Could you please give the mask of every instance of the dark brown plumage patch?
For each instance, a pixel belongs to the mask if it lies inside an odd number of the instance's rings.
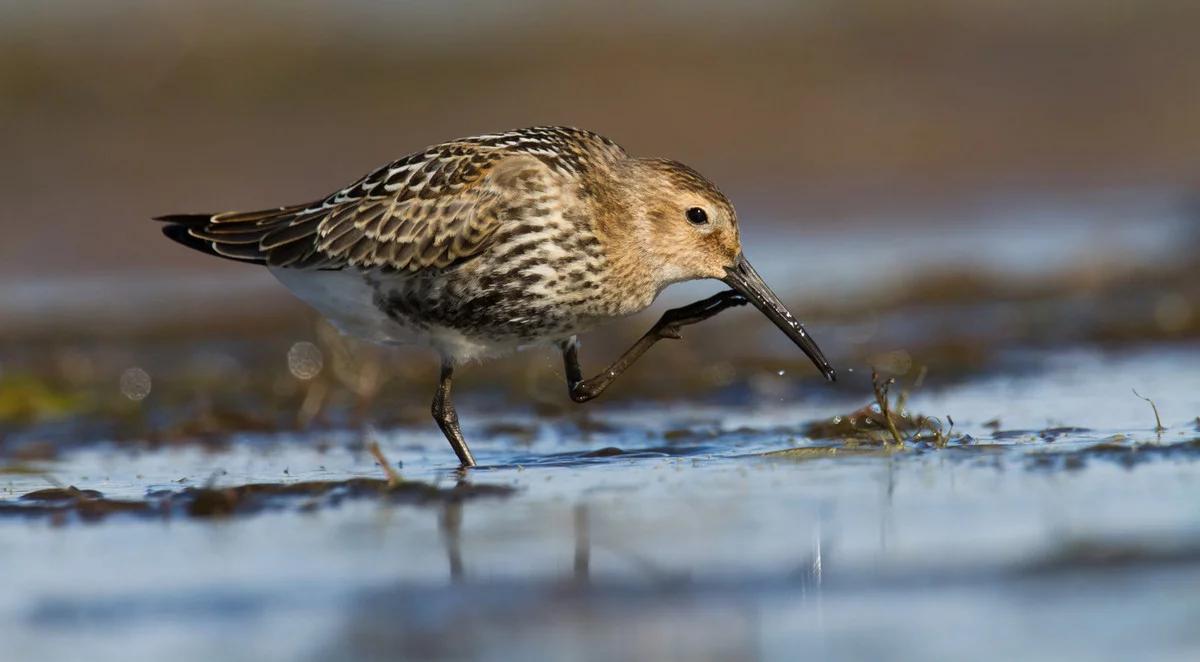
[[[387,164],[317,203],[249,212],[234,212],[211,215],[178,215],[159,218],[169,224],[164,233],[184,245],[219,256],[278,267],[338,269],[348,266],[410,272],[448,268],[483,251],[507,219],[549,215],[550,209],[542,203],[528,210],[529,196],[549,191],[547,180],[554,173],[580,175],[602,163],[624,158],[624,151],[612,141],[591,132],[567,127],[535,127],[464,139],[436,145]]]

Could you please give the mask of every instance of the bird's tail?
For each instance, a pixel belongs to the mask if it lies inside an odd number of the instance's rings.
[[[277,263],[273,259],[287,241],[275,241],[272,233],[291,226],[298,212],[305,209],[306,205],[247,212],[230,212],[218,214],[176,214],[160,216],[153,219],[164,223],[163,234],[174,241],[200,252],[242,262],[264,265]],[[311,242],[297,241],[295,246],[286,247],[311,254]],[[303,238],[303,233],[291,231],[297,238]]]
[[[210,224],[213,214],[173,214],[156,217],[153,219],[164,223],[162,231],[165,236],[178,243],[198,251],[211,255],[253,263],[265,263],[260,259],[249,257],[233,257],[218,251],[215,242],[201,238],[191,233],[193,229],[203,231]]]

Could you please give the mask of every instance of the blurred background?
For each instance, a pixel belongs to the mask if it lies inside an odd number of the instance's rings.
[[[1135,605],[1156,641],[1196,643],[1194,594],[1169,590],[1148,601],[1135,582],[1085,581],[1073,594],[1076,571],[1123,572],[1132,564],[1178,563],[1165,585],[1194,588],[1200,556],[1194,509],[1200,374],[1200,2],[1056,0],[582,2],[0,0],[0,515],[19,514],[37,525],[0,520],[0,561],[30,577],[0,598],[15,619],[0,635],[25,660],[73,651],[45,632],[83,635],[97,657],[158,656],[199,631],[206,646],[231,636],[290,659],[288,652],[475,656],[502,638],[498,632],[521,635],[498,659],[526,659],[563,603],[571,616],[554,621],[561,653],[582,642],[598,649],[655,658],[693,640],[692,658],[777,656],[816,641],[851,659],[905,651],[914,659],[975,655],[1037,640],[1041,654],[1145,653],[1110,644],[1124,632],[1094,626],[1129,615],[1094,611],[1114,602]],[[433,519],[397,507],[384,516],[347,507],[319,521],[318,498],[222,531],[179,525],[168,535],[131,525],[45,537],[40,518],[74,523],[80,492],[45,509],[5,509],[49,480],[176,513],[193,487],[379,474],[361,430],[382,429],[379,437],[407,478],[445,487],[449,453],[427,416],[436,363],[422,350],[381,350],[341,338],[264,272],[169,243],[149,218],[175,212],[246,210],[310,201],[353,181],[383,163],[442,140],[539,124],[579,125],[613,138],[631,153],[685,161],[718,183],[735,202],[747,255],[793,307],[842,373],[836,386],[822,384],[805,359],[753,311],[734,311],[653,352],[587,412],[565,399],[559,360],[551,351],[532,351],[463,372],[458,399],[472,447],[495,467],[481,481],[516,486],[518,505],[474,506],[464,528],[459,492],[435,492]],[[970,446],[959,466],[952,452],[892,461],[872,402],[872,369],[944,422],[913,416],[908,446]],[[667,307],[716,290],[713,283],[668,289],[654,310],[585,338],[583,361],[590,372],[633,341]],[[1190,460],[1167,473],[1120,455],[1150,435],[1148,405],[1128,393],[1131,385],[1158,399],[1170,440],[1193,444],[1160,452]],[[771,482],[744,458],[798,445],[884,455],[856,464],[770,464]],[[552,579],[520,560],[575,544],[574,565],[563,572],[601,591],[563,598]],[[464,576],[461,545],[499,586],[443,591],[441,548],[455,582]],[[915,609],[914,621],[958,616],[959,638],[877,626]],[[1092,449],[1126,464],[1079,472],[1085,456],[1025,457],[1039,450]],[[693,458],[686,481],[619,456]],[[288,591],[299,583],[332,598],[300,614]],[[1055,649],[1047,638],[1010,638],[1056,627],[1089,634]],[[626,483],[652,486],[613,506],[604,496]],[[387,614],[443,610],[399,630]],[[931,558],[969,564],[956,575],[923,564]],[[1036,578],[997,598],[992,581]],[[914,602],[911,576],[942,591]],[[321,632],[328,650],[302,646],[302,634]],[[992,472],[1050,462],[1046,474]],[[509,613],[506,595],[532,587]]]
[[[0,3],[0,181],[6,239],[0,245],[0,313],[8,320],[42,313],[35,302],[90,305],[103,295],[101,311],[155,314],[138,295],[174,287],[190,297],[199,281],[261,292],[265,275],[165,244],[149,217],[167,212],[262,208],[320,197],[386,161],[444,139],[536,124],[576,124],[612,137],[634,154],[670,156],[693,165],[720,184],[736,203],[752,240],[776,225],[779,239],[796,245],[857,223],[877,228],[872,243],[899,242],[916,226],[972,224],[1001,237],[1040,231],[1048,215],[1075,213],[1084,241],[1106,242],[1104,219],[1143,225],[1139,215],[1185,205],[1195,191],[1200,155],[1200,43],[1194,36],[1200,8],[1188,1],[1015,3],[990,0],[723,2],[598,4],[569,1],[388,3],[366,1],[159,2],[59,0]],[[935,233],[924,240],[946,260],[965,261],[961,246],[937,247]],[[845,251],[843,272],[855,271],[856,255]]]

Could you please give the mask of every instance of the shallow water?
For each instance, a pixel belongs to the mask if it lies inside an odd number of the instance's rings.
[[[1200,409],[1200,350],[1147,348],[1118,357],[1084,349],[1027,356],[1040,370],[1017,376],[993,376],[910,396],[909,410],[954,418],[955,430],[972,438],[943,449],[914,446],[892,453],[873,446],[821,455],[803,449],[838,444],[803,437],[801,424],[853,410],[864,402],[774,400],[754,406],[595,406],[601,427],[507,413],[467,416],[467,431],[482,467],[461,478],[437,430],[422,426],[369,432],[406,478],[450,488],[458,482],[514,487],[514,493],[416,503],[353,497],[332,505],[292,497],[256,514],[219,519],[116,514],[91,524],[43,516],[0,517],[0,565],[12,569],[0,594],[0,633],[4,659],[68,659],[85,649],[90,659],[230,659],[227,641],[237,641],[242,660],[476,656],[507,660],[537,656],[573,659],[791,657],[801,651],[829,658],[898,657],[1127,659],[1131,656],[1186,659],[1199,650],[1200,584],[1200,446],[1194,420]],[[358,432],[242,436],[216,452],[193,446],[156,450],[90,444],[36,467],[60,482],[123,500],[207,485],[382,477]],[[37,473],[0,475],[6,503],[49,484]],[[1156,435],[1151,409],[1130,388],[1154,398],[1169,430]]]

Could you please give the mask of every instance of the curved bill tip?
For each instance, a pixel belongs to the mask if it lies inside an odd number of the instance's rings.
[[[819,347],[796,318],[788,311],[782,302],[765,283],[743,255],[739,256],[734,266],[726,268],[726,277],[721,280],[744,296],[769,319],[805,353],[829,382],[836,382],[836,372],[824,356]]]

